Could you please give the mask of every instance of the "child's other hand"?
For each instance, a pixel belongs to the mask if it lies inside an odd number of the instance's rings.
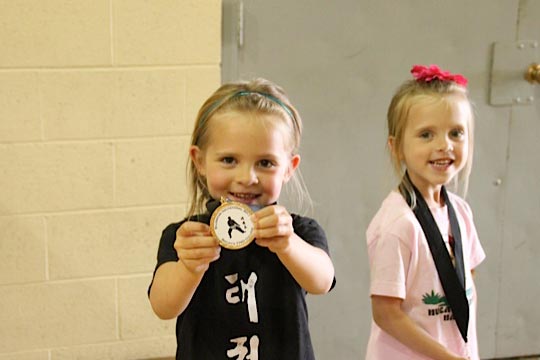
[[[210,263],[218,259],[220,255],[221,248],[218,241],[212,236],[208,225],[198,222],[188,222],[182,224],[176,232],[176,239],[174,247],[180,260],[189,271],[193,273],[204,273],[208,268]]]
[[[278,253],[287,249],[290,243],[291,238],[294,233],[291,216],[283,206],[274,205],[265,207],[252,215],[252,219],[254,223],[256,243],[260,246],[269,248],[273,253]]]

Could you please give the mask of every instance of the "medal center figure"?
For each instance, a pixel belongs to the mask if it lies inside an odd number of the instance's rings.
[[[325,233],[314,219],[291,213],[278,202],[283,186],[292,186],[301,201],[300,205],[311,204],[307,191],[298,177],[300,159],[299,150],[302,127],[301,118],[281,88],[264,79],[222,85],[203,105],[198,114],[189,151],[190,207],[186,218],[165,228],[160,241],[156,269],[149,290],[149,297],[154,312],[162,319],[177,318],[177,359],[188,360],[218,359],[253,360],[276,359],[299,360],[315,360],[309,331],[306,294],[326,294],[334,285],[334,268],[330,257]]]
[[[249,207],[241,203],[228,201],[222,198],[221,204],[214,212],[210,220],[210,229],[214,237],[218,239],[221,246],[228,249],[238,249],[243,248],[248,245],[254,238],[254,225],[251,219],[252,211]]]

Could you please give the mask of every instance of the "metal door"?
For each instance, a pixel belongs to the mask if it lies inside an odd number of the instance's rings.
[[[517,27],[513,41],[502,41],[494,43],[491,89],[491,103],[498,107],[498,111],[508,111],[508,140],[505,145],[507,153],[505,174],[498,182],[503,198],[500,228],[503,236],[497,260],[499,289],[497,293],[497,303],[495,319],[494,353],[498,356],[510,356],[540,354],[540,311],[535,305],[535,299],[540,298],[540,278],[538,268],[540,252],[540,236],[538,231],[540,210],[540,91],[538,86],[524,80],[523,75],[531,63],[540,64],[540,1],[521,0],[516,13]],[[509,99],[495,98],[501,94],[511,95]]]
[[[365,242],[365,229],[384,197],[396,183],[392,173],[385,145],[385,118],[387,106],[396,87],[409,76],[408,71],[413,64],[435,64],[464,74],[469,78],[471,96],[475,104],[477,120],[476,127],[475,160],[468,199],[474,212],[476,225],[488,257],[477,271],[477,285],[479,292],[479,342],[483,358],[522,354],[540,353],[540,312],[534,305],[534,299],[540,298],[540,288],[535,265],[540,253],[540,240],[533,226],[540,214],[538,187],[540,180],[540,147],[539,92],[535,90],[536,100],[527,106],[492,106],[489,101],[493,42],[514,41],[521,37],[540,39],[538,24],[540,15],[539,1],[499,1],[495,7],[492,0],[438,2],[425,0],[383,1],[360,0],[308,1],[224,0],[222,81],[263,76],[283,86],[300,112],[305,123],[301,169],[316,205],[314,216],[327,231],[338,282],[336,288],[326,296],[309,296],[310,322],[315,349],[319,359],[363,359],[369,334],[371,311],[368,293],[369,271]]]

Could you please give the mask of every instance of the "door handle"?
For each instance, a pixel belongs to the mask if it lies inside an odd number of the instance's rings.
[[[525,74],[525,78],[528,82],[532,84],[536,83],[540,83],[540,64],[536,63],[532,63],[528,68]]]

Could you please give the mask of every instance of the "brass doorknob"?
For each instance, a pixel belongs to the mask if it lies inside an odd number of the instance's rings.
[[[526,73],[525,74],[525,79],[532,84],[536,83],[540,83],[540,64],[534,63],[529,66],[529,67]]]

